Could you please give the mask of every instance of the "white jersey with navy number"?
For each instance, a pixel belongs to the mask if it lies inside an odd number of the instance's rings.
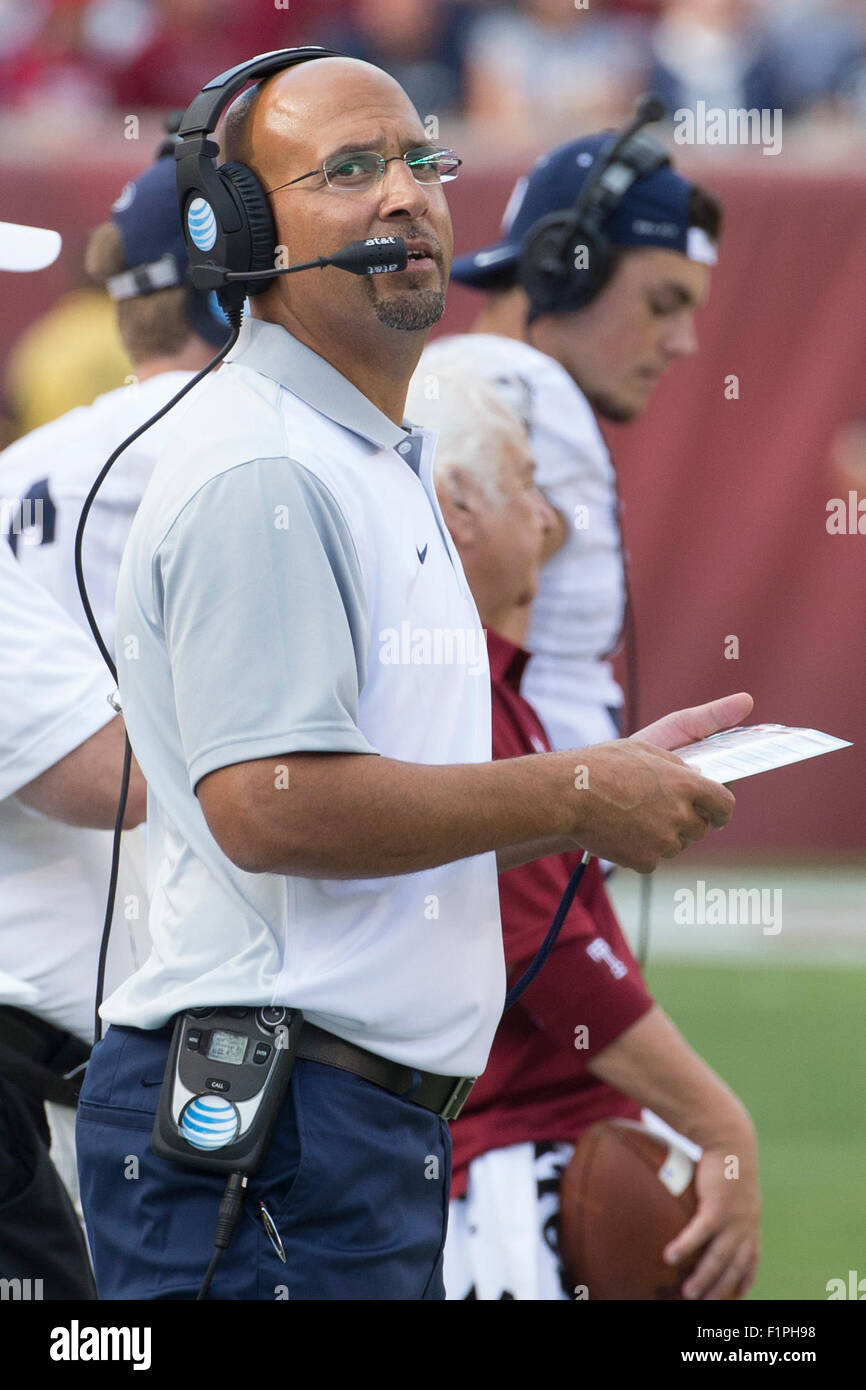
[[[94,645],[40,586],[21,569],[4,540],[0,539],[0,1003],[25,1009],[89,1042],[92,1038],[97,952],[106,903],[112,834],[73,827],[45,816],[22,802],[16,793],[102,729],[116,714],[107,699],[116,687]],[[115,931],[111,970],[120,979],[136,964],[126,932]]]
[[[31,635],[19,631],[17,646],[0,655],[5,667],[0,700],[14,722],[9,736],[26,745],[27,721],[44,707],[66,717],[62,738],[53,743],[41,735],[28,776],[16,771],[20,786],[60,759],[116,714],[102,698],[91,714],[83,672],[98,689],[116,688],[90,633],[74,574],[74,538],[82,507],[93,482],[117,445],[167,402],[190,378],[191,372],[168,372],[119,388],[35,430],[0,453],[0,543],[9,601],[33,612]],[[108,891],[112,832],[61,825],[8,796],[0,805],[0,969],[10,971],[25,989],[0,988],[0,1002],[17,1002],[89,1041],[92,1036],[96,965]],[[90,602],[109,651],[113,649],[115,592],[119,565],[128,532],[161,445],[161,421],[123,452],[103,483],[89,517],[82,553]],[[145,934],[144,827],[124,832],[107,982],[112,987],[139,963]],[[54,613],[54,628],[44,620],[44,613]],[[67,623],[71,631],[61,638],[56,635]],[[50,596],[40,601],[36,584]],[[54,610],[52,598],[66,613]]]
[[[300,1008],[312,1022],[389,1059],[442,1074],[477,1074],[485,1064],[505,995],[496,859],[492,852],[412,874],[350,880],[243,871],[225,855],[211,834],[194,790],[204,776],[232,764],[267,759],[278,795],[293,796],[291,753],[362,754],[427,764],[483,763],[491,759],[491,699],[486,649],[476,607],[437,502],[432,476],[433,435],[391,421],[329,363],[275,324],[251,320],[219,375],[205,382],[166,443],[130,533],[118,587],[117,644],[120,689],[132,744],[147,781],[151,956],[102,1007],[107,1021],[152,1029],[182,1009],[209,1004],[282,1004]]]
[[[622,705],[623,697],[606,656],[615,649],[625,616],[625,581],[614,468],[592,408],[580,389],[559,362],[524,342],[498,335],[471,333],[437,340],[424,351],[418,373],[435,373],[437,361],[463,362],[467,372],[491,380],[528,426],[539,487],[569,525],[566,543],[542,569],[525,645],[533,654],[522,691],[538,712],[555,749],[579,747],[619,736],[610,711]]]
[[[26,572],[40,582],[90,636],[90,630],[77,587],[74,565],[74,537],[84,502],[100,470],[118,444],[161,408],[191,378],[191,372],[171,371],[123,386],[38,428],[0,452],[0,499],[4,499],[2,523],[16,556]],[[115,590],[120,561],[131,523],[162,445],[166,423],[160,420],[123,451],[104,480],[88,517],[83,546],[83,566],[89,598],[108,649],[113,652]]]

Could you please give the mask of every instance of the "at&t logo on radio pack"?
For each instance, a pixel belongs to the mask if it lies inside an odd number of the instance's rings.
[[[217,1150],[229,1144],[236,1138],[240,1124],[239,1113],[232,1103],[219,1095],[205,1094],[194,1097],[185,1107],[180,1120],[180,1130],[183,1136],[193,1147],[203,1150]]]

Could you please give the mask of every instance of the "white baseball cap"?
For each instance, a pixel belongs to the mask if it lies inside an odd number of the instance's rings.
[[[57,231],[4,222],[0,222],[0,271],[28,272],[43,269],[55,261],[61,249],[61,236]]]

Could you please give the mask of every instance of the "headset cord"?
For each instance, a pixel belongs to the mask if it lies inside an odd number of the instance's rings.
[[[573,872],[546,936],[530,965],[514,986],[507,992],[503,1013],[512,1007],[536,977],[552,951],[578,888],[591,855],[586,850],[580,863]]]
[[[214,368],[219,365],[237,341],[241,325],[241,312],[231,315],[231,335],[216,355],[197,373],[158,411],[121,442],[102,467],[84,502],[76,531],[74,553],[75,572],[79,591],[86,618],[97,646],[115,682],[118,678],[116,665],[104,641],[90,603],[83,568],[83,540],[86,523],[97,494],[108,473],[121,454],[148,429],[165,415]],[[130,780],[132,749],[127,735],[125,743],[121,788],[114,830],[109,889],[102,935],[100,943],[95,1002],[94,1043],[101,1040],[101,1021],[99,1011],[101,1007],[109,940],[119,868],[120,844]],[[119,708],[112,698],[113,707]]]
[[[196,1297],[196,1302],[207,1299],[213,1276],[224,1252],[230,1244],[242,1212],[244,1192],[247,1185],[247,1176],[241,1172],[237,1171],[230,1174],[219,1207],[216,1233],[214,1241],[214,1251],[202,1284]]]
[[[120,795],[114,829],[108,893],[99,950],[95,998],[94,1041],[99,1041],[101,1036],[101,1020],[99,1012],[103,996],[110,934],[119,870],[121,836],[126,807],[131,771],[132,750],[128,735],[125,735],[124,752]]]

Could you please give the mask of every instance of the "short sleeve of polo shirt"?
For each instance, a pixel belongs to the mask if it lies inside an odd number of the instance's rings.
[[[93,736],[117,715],[106,698],[116,687],[95,645],[40,585],[22,570],[0,537],[0,800],[12,795]]]
[[[192,791],[205,774],[234,763],[294,752],[376,753],[358,726],[360,692],[364,685],[369,639],[361,571],[347,522],[329,490],[314,474],[290,458],[270,458],[236,465],[206,482],[184,506],[157,551],[154,569],[155,599],[162,613],[180,736]]]

